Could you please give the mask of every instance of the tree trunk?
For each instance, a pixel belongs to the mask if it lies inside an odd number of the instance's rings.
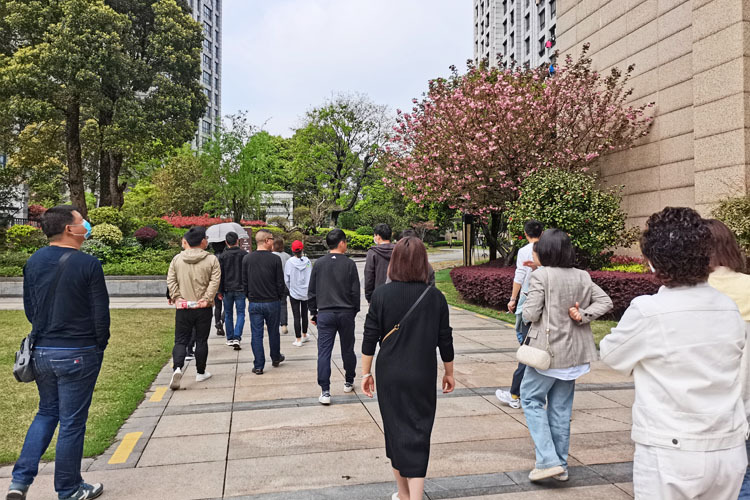
[[[126,183],[120,184],[119,181],[119,176],[123,162],[123,155],[119,153],[110,153],[110,167],[109,188],[111,199],[110,205],[116,208],[121,208],[124,202],[124,191],[126,187]],[[105,204],[101,203],[99,204],[103,206]]]
[[[102,110],[99,114],[99,119],[100,141],[99,145],[100,149],[99,170],[99,206],[112,206],[111,175],[111,159],[110,152],[105,149],[104,144],[104,129],[112,124],[112,113]]]
[[[72,96],[69,101],[65,114],[66,124],[65,137],[67,161],[69,173],[69,187],[71,202],[79,211],[84,218],[88,216],[86,203],[83,172],[81,142],[80,139],[80,99],[76,96]]]
[[[490,226],[489,228],[490,232],[494,237],[490,239],[488,237],[489,253],[489,260],[492,261],[496,260],[499,248],[498,247],[497,235],[499,234],[500,226],[500,218],[499,214],[493,213],[490,216]]]

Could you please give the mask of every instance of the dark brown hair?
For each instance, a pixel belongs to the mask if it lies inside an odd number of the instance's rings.
[[[712,269],[721,266],[729,268],[736,272],[744,272],[746,268],[745,260],[734,235],[730,229],[721,221],[714,219],[707,219],[706,222],[711,232],[712,242],[710,264]]]
[[[644,255],[656,269],[655,275],[666,287],[691,286],[706,282],[710,272],[711,232],[705,220],[694,209],[682,207],[668,207],[663,210],[650,216],[647,222],[647,228],[641,237],[641,249]]]
[[[388,270],[388,276],[392,281],[407,282],[418,282],[429,283],[429,266],[427,254],[424,244],[418,237],[411,236],[400,239],[394,248],[391,258]]]
[[[284,252],[284,244],[285,242],[283,237],[277,235],[277,236],[274,237],[273,250],[275,252]]]

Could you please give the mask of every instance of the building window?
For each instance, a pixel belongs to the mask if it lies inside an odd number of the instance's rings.
[[[530,6],[530,0],[525,0],[525,8],[529,8]]]
[[[490,25],[490,13],[488,12],[486,16],[486,26],[489,27]]]
[[[490,46],[490,35],[489,31],[486,35],[486,39],[485,44],[487,47],[488,49]]]
[[[212,108],[209,106],[206,111],[206,117],[210,120],[212,116]]]
[[[208,55],[204,54],[203,57],[203,62],[205,66],[209,68],[211,67],[212,61],[211,57]]]
[[[218,108],[219,102],[219,93],[215,93],[214,96],[214,103]]]
[[[210,39],[212,35],[212,29],[211,25],[204,21],[204,34],[206,38]]]
[[[204,50],[210,53],[212,50],[212,43],[211,41],[204,38],[203,42],[203,46]]]
[[[524,45],[525,51],[525,55],[529,55],[530,53],[530,38],[527,37],[525,40]]]
[[[215,6],[218,11],[221,7],[221,3],[220,0],[215,0]]]
[[[220,23],[219,14],[216,14],[215,17],[215,24],[216,26],[220,26]]]
[[[511,49],[512,50],[515,46],[515,34],[513,33],[511,33],[510,43]]]
[[[215,64],[215,73],[219,74],[219,64],[217,61]]]
[[[545,39],[546,38],[542,37],[539,39],[538,46],[538,51],[540,56],[543,56],[545,52],[546,47],[545,46]]]
[[[503,36],[507,36],[508,32],[507,21],[508,20],[504,21],[502,27],[503,25]]]
[[[551,18],[555,18],[554,17],[556,14],[556,1],[554,0],[550,0],[549,3],[550,8],[550,12]]]
[[[202,127],[201,127],[203,134],[210,134],[211,132],[211,123],[204,120],[203,122],[202,120]]]
[[[204,5],[203,8],[203,15],[210,20],[212,16],[212,11],[210,7],[206,5]]]
[[[510,24],[512,28],[514,25],[514,14],[512,10],[510,13]]]
[[[503,56],[506,56],[507,54],[507,42],[503,42]]]
[[[524,31],[529,31],[530,29],[530,14],[527,13],[524,18]]]
[[[502,5],[502,12],[504,16],[507,12],[507,0],[503,0]]]
[[[215,77],[215,86],[214,88],[218,90],[220,88],[220,84],[219,77]]]
[[[220,56],[220,48],[218,44],[217,44],[215,48],[215,54],[217,58]]]
[[[554,47],[556,43],[556,25],[555,27],[554,25],[550,27],[549,32],[549,39],[551,43],[551,46]]]
[[[539,12],[538,16],[539,18],[539,29],[541,29],[545,27],[545,10],[543,9],[542,8]]]
[[[203,71],[203,83],[210,86],[211,82],[211,74],[208,72],[207,71]]]
[[[204,87],[202,90],[210,103],[210,90]]]
[[[220,40],[220,31],[217,29],[215,32],[215,40],[218,41]]]

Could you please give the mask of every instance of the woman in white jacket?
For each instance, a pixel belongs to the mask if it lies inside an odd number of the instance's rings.
[[[310,260],[302,255],[304,248],[303,242],[296,240],[291,245],[293,256],[286,263],[284,267],[284,276],[286,285],[289,291],[290,299],[294,321],[295,339],[293,345],[299,347],[310,340],[307,333],[308,327],[308,289],[312,268]]]
[[[635,383],[632,436],[636,444],[633,469],[635,499],[669,499],[736,500],[747,465],[745,438],[748,427],[741,392],[741,361],[745,340],[745,326],[735,302],[707,284],[710,270],[711,236],[707,223],[694,210],[687,208],[668,208],[650,217],[641,240],[641,249],[657,277],[664,285],[657,294],[635,298],[617,326],[600,342],[601,360],[620,372],[633,375]]]

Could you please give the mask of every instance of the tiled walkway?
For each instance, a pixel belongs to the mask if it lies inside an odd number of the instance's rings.
[[[264,376],[253,375],[248,325],[245,335],[246,347],[238,352],[224,346],[222,337],[211,337],[208,370],[215,376],[207,382],[195,384],[195,367],[189,366],[180,391],[165,390],[171,369],[165,366],[138,409],[120,431],[117,441],[106,454],[85,463],[87,481],[105,483],[105,498],[179,500],[225,498],[294,499],[387,499],[395,491],[389,464],[385,456],[381,422],[377,402],[357,393],[344,394],[340,359],[335,352],[332,385],[333,405],[325,408],[317,403],[315,341],[298,348],[291,345],[294,336],[282,336],[282,350],[288,359],[277,369],[267,363]],[[569,484],[550,482],[531,486],[526,477],[534,462],[534,453],[522,412],[502,405],[493,396],[498,385],[508,386],[515,366],[514,355],[517,343],[513,331],[503,323],[454,308],[450,319],[454,328],[456,392],[448,396],[439,395],[426,495],[431,499],[448,498],[514,499],[627,499],[632,497],[632,445],[629,437],[632,382],[598,364],[578,384],[573,413]],[[28,499],[54,499],[50,464],[43,469]],[[365,303],[357,321],[358,353],[366,307]],[[0,488],[7,488],[9,469],[0,469]]]

